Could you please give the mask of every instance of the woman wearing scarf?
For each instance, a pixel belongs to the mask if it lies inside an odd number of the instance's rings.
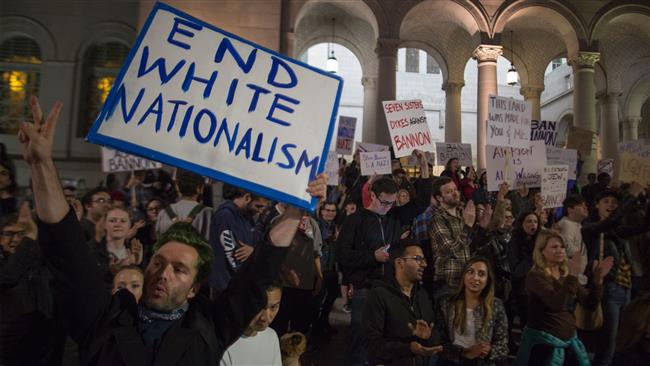
[[[520,347],[514,365],[526,365],[530,366],[541,365],[558,366],[566,364],[565,361],[582,366],[590,365],[586,350],[576,333],[576,324],[572,309],[576,300],[588,309],[595,309],[602,296],[602,284],[604,278],[612,268],[614,258],[608,257],[601,262],[595,261],[593,267],[593,277],[588,290],[579,285],[577,276],[581,273],[581,256],[575,256],[567,262],[566,246],[561,236],[553,231],[542,231],[537,238],[533,255],[534,266],[526,277],[526,290],[528,294],[528,323],[523,332]]]

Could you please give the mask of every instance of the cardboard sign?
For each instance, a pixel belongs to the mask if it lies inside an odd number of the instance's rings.
[[[436,165],[443,166],[447,163],[449,159],[455,158],[458,159],[460,166],[472,166],[473,164],[472,159],[471,144],[453,143],[439,143],[439,142],[435,144],[436,148],[436,159],[437,157]]]
[[[384,101],[383,106],[394,152],[397,158],[410,155],[416,149],[424,151],[434,151],[433,139],[429,129],[422,102],[419,100],[391,101]]]
[[[153,169],[158,169],[162,168],[162,164],[160,163],[112,149],[102,148],[102,171],[107,173]]]
[[[374,175],[379,175],[390,174],[392,173],[391,166],[392,168],[391,162],[390,151],[376,151],[372,152],[360,152],[360,159],[361,175],[365,176]]]
[[[546,164],[546,148],[543,141],[531,141],[529,148],[509,147],[501,147],[486,145],[487,165],[487,178],[489,191],[498,191],[498,187],[502,182],[507,181],[511,188],[517,189],[522,187],[525,183],[527,187],[540,187],[543,168]]]
[[[357,149],[361,152],[365,152],[384,151],[388,151],[389,147],[385,145],[374,144],[370,143],[357,142]]]
[[[627,151],[620,152],[619,180],[622,182],[630,182],[635,181],[643,185],[650,185],[650,158],[631,153]]]
[[[544,203],[544,208],[551,208],[562,207],[567,193],[567,184],[569,167],[566,165],[552,165],[544,167],[542,176],[541,189],[542,200]]]
[[[336,147],[336,153],[341,154],[347,155],[352,154],[353,147],[354,143],[354,139],[356,127],[356,118],[353,117],[339,116],[339,120],[337,136]]]
[[[531,119],[532,107],[530,102],[503,97],[495,96],[490,96],[488,104],[487,137],[487,145],[529,148],[530,143],[531,127]]]
[[[103,108],[88,136],[89,141],[176,166],[238,186],[266,197],[311,210],[315,208],[317,201],[306,192],[308,182],[324,169],[334,128],[343,83],[340,77],[286,57],[210,25],[165,4],[156,3],[119,74]]]
[[[567,138],[567,142],[566,147],[571,149],[575,149],[579,151],[583,157],[589,156],[591,155],[592,147],[596,145],[597,135],[592,131],[583,129],[576,127],[572,127],[569,131]]]
[[[329,177],[328,181],[328,185],[338,186],[339,182],[339,168],[338,153],[330,151],[328,154],[325,170]]]
[[[546,152],[547,164],[552,165],[568,165],[569,169],[568,174],[568,180],[576,180],[577,172],[577,150],[571,149],[565,149],[546,146]]]
[[[597,171],[599,174],[602,173],[606,173],[610,175],[610,177],[613,177],[614,173],[614,159],[602,159],[597,162]]]
[[[540,140],[544,141],[547,146],[565,146],[567,129],[568,124],[564,121],[548,121],[544,120],[540,121],[536,120],[531,120],[531,134],[530,141]]]

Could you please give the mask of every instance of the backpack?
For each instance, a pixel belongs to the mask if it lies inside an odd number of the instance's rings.
[[[164,209],[173,224],[177,222],[182,221],[189,223],[192,223],[197,215],[207,207],[199,203],[191,210],[186,218],[182,220],[179,219],[177,214],[173,210],[170,205],[165,206]]]

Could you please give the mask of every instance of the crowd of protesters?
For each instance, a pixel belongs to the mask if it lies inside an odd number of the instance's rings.
[[[487,175],[450,159],[438,178],[420,151],[414,153],[417,166],[406,170],[396,159],[392,176],[362,176],[357,155],[349,162],[339,159],[339,185],[325,187],[326,177],[320,176],[310,184],[310,194],[322,198],[313,215],[228,184],[220,184],[223,202],[213,203],[212,184],[197,174],[181,170],[135,171],[122,180],[110,174],[100,186],[81,193],[74,186],[60,186],[50,151],[61,104],[44,117],[35,98],[31,99],[33,123],[21,124],[19,137],[30,172],[30,190],[20,197],[13,162],[3,153],[0,162],[0,365],[59,365],[72,356],[78,364],[106,365],[155,364],[294,365],[313,341],[327,342],[338,330],[328,320],[338,297],[351,318],[344,355],[346,365],[633,365],[650,356],[650,254],[650,210],[647,188],[633,182],[613,184],[609,174],[589,175],[587,186],[571,182],[563,208],[545,209],[539,189],[501,185],[496,193],[487,191]],[[595,326],[585,325],[585,314],[600,318]]]

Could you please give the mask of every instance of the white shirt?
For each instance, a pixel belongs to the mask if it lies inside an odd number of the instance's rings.
[[[274,366],[282,366],[282,362],[281,357],[279,341],[276,332],[270,327],[263,331],[259,332],[253,337],[242,336],[226,350],[220,364],[222,366],[259,366],[263,365]]]
[[[463,347],[465,349],[469,348],[477,343],[475,335],[476,335],[476,330],[474,317],[472,309],[466,309],[466,319],[465,330],[464,334],[460,334],[459,330],[454,329],[454,340],[453,344]]]

